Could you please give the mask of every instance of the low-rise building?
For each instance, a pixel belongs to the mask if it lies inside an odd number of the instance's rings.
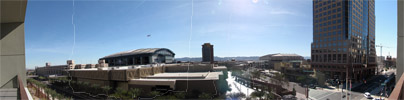
[[[73,69],[69,71],[73,80],[78,81],[88,82],[92,84],[97,84],[103,86],[109,86],[113,88],[121,88],[125,90],[132,88],[137,88],[142,89],[143,93],[147,93],[154,91],[166,91],[170,90],[177,91],[196,91],[214,94],[220,91],[218,86],[223,78],[223,68],[226,69],[226,67],[222,66],[218,66],[211,64],[150,64],[148,65],[138,65],[113,67],[103,68],[81,69]],[[148,94],[141,94],[146,95]]]
[[[174,59],[175,53],[168,49],[164,48],[147,48],[145,49],[140,49],[125,51],[109,55],[99,59],[101,60],[105,60],[106,64],[107,62],[109,66],[119,66],[138,65],[154,64],[159,63],[173,63],[174,61]]]
[[[278,53],[274,54],[270,54],[266,55],[260,57],[259,60],[263,61],[267,61],[270,68],[274,68],[274,64],[280,62],[287,62],[297,60],[304,60],[304,57],[301,56],[296,54],[285,54]]]
[[[265,69],[263,68],[268,69],[271,68],[269,66],[269,62],[265,60],[261,60],[259,61],[247,61],[248,68],[249,67],[262,68]]]
[[[48,61],[44,67],[35,67],[35,71],[36,75],[48,77],[51,75],[54,76],[61,76],[69,74],[66,72],[71,69],[82,69],[97,68],[108,67],[108,63],[107,65],[104,60],[99,60],[99,63],[97,64],[76,64],[75,65],[74,60],[67,60],[67,64],[65,65],[52,65]]]
[[[299,76],[308,76],[314,74],[314,72],[311,68],[309,64],[304,63],[305,60],[293,60],[295,61],[283,62],[278,62],[274,64],[274,70],[284,73],[289,80],[292,81],[296,81]]]

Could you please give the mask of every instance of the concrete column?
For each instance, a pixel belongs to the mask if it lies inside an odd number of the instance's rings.
[[[397,71],[396,79],[396,83],[399,80],[403,72],[404,62],[404,44],[404,0],[398,0],[397,3],[397,8],[398,6],[397,13],[397,26],[397,56],[396,69],[397,67],[396,73]]]
[[[132,65],[136,65],[135,58],[134,56],[132,59],[133,64],[132,62]]]
[[[140,63],[142,66],[143,62],[143,57],[140,57]]]

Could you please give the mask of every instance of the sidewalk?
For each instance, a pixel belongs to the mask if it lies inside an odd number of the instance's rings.
[[[306,95],[301,93],[296,92],[296,96],[294,96],[298,99],[296,100],[307,100],[306,97]],[[309,97],[309,100],[315,100],[313,99]]]

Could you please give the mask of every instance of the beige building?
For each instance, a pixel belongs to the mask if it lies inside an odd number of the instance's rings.
[[[267,61],[269,66],[269,68],[273,68],[275,63],[280,62],[286,62],[296,60],[303,60],[305,59],[301,56],[296,54],[285,54],[278,53],[274,54],[270,54],[262,56],[258,59],[261,61]]]
[[[222,70],[227,68],[222,66],[216,66],[212,64],[190,64],[192,65],[184,64],[157,64],[153,65],[139,65],[112,67],[103,68],[81,69],[73,69],[69,71],[74,80],[79,81],[88,82],[92,84],[98,84],[104,86],[109,86],[113,88],[121,88],[126,90],[132,88],[138,88],[143,90],[143,93],[149,93],[152,91],[162,90],[185,91],[197,91],[214,94],[219,92],[219,88],[218,87],[220,79],[223,79],[218,77],[223,76]]]
[[[44,67],[36,67],[35,69],[35,73],[40,76],[46,76],[44,77],[54,76],[58,76],[67,75],[67,71],[71,69],[84,69],[99,68],[108,67],[108,65],[104,60],[100,60],[99,59],[98,64],[76,64],[75,65],[74,60],[66,60],[67,64],[65,65],[53,65],[52,67],[51,63],[47,62]]]

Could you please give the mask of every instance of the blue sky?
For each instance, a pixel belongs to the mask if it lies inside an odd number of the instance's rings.
[[[73,1],[64,0],[56,1],[28,0],[25,24],[26,52],[26,62],[27,68],[33,68],[36,66],[44,66],[46,62],[50,62],[54,65],[65,64],[67,59],[72,59],[79,63],[96,63],[99,58],[117,52],[142,48],[168,48],[172,50],[176,53],[176,57],[201,57],[201,45],[206,42],[213,44],[215,48],[215,56],[225,57],[226,56],[260,56],[272,53],[295,53],[304,56],[310,56],[310,45],[312,41],[312,0],[256,0],[212,0],[194,0],[192,13],[192,5],[191,0],[127,0],[123,1],[95,0],[76,0],[73,8]],[[382,44],[392,48],[383,48],[383,56],[389,53],[395,57],[396,51],[396,23],[397,18],[396,1],[392,0],[376,0],[376,44]],[[192,31],[191,28],[191,14],[192,16]],[[72,23],[72,13],[74,19]],[[75,25],[75,32],[73,25]]]

